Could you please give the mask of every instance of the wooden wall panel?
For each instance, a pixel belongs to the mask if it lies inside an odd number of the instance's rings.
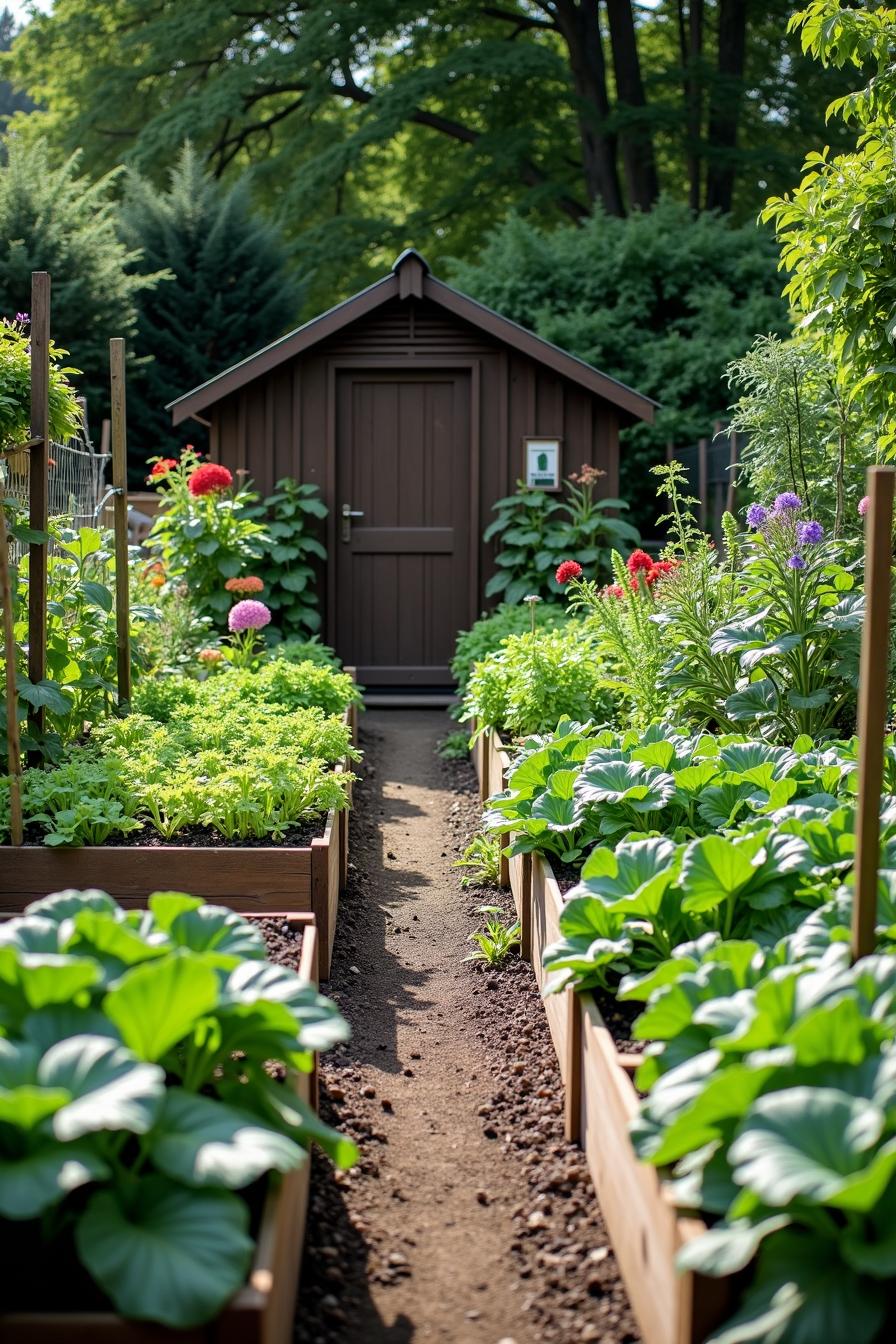
[[[325,538],[329,549],[338,544],[336,515],[342,503],[334,463],[328,460],[328,448],[335,443],[332,398],[334,370],[340,360],[370,360],[371,366],[418,367],[427,360],[445,362],[454,358],[479,367],[480,515],[474,523],[481,534],[493,516],[492,503],[513,490],[524,469],[523,446],[525,435],[562,436],[564,475],[590,461],[606,473],[600,493],[618,494],[618,414],[616,408],[425,299],[395,299],[332,338],[228,397],[211,409],[213,453],[233,470],[247,468],[259,490],[268,493],[279,478],[289,475],[318,486],[331,511]],[[479,544],[480,610],[485,608],[484,588],[494,568],[494,544]]]

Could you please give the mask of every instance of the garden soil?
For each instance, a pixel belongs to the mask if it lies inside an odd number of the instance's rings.
[[[440,761],[435,746],[452,725],[441,712],[384,709],[364,716],[361,735],[365,758],[352,816],[350,882],[340,910],[331,982],[326,986],[351,1023],[354,1039],[322,1060],[321,1103],[324,1116],[354,1136],[362,1150],[359,1166],[338,1174],[317,1154],[296,1331],[301,1344],[548,1344],[631,1344],[639,1339],[580,1150],[562,1140],[562,1089],[532,970],[515,957],[498,973],[464,961],[482,902],[510,908],[508,896],[491,889],[463,892],[453,863],[478,825],[480,810],[470,766]]]

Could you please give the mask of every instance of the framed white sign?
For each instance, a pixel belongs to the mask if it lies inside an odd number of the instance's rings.
[[[551,491],[560,489],[561,481],[561,443],[560,439],[528,436],[524,439],[525,449],[525,480],[529,487]]]

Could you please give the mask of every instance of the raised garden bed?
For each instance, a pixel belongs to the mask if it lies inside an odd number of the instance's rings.
[[[582,1145],[645,1344],[697,1344],[731,1309],[726,1281],[676,1273],[675,1258],[683,1243],[706,1230],[700,1220],[679,1217],[663,1191],[657,1171],[637,1158],[629,1138],[629,1126],[639,1107],[632,1076],[639,1057],[619,1050],[592,994],[576,994],[572,989],[544,998],[545,1011],[565,1088],[565,1134]],[[560,937],[559,920],[564,897],[548,860],[540,854],[527,856],[532,966],[541,990],[547,977],[542,965],[543,948]]]
[[[205,1327],[177,1331],[152,1323],[126,1320],[113,1311],[7,1313],[0,1316],[0,1338],[22,1344],[169,1344],[291,1344],[309,1195],[311,1159],[270,1185],[262,1211],[255,1254],[245,1286],[236,1293],[220,1316]],[[302,977],[317,983],[318,935],[312,914],[272,911],[270,913],[302,933],[297,971]],[[297,1082],[297,1095],[315,1105],[315,1075],[301,1074]]]
[[[676,1272],[675,1257],[685,1242],[706,1231],[701,1220],[680,1217],[664,1194],[657,1169],[638,1160],[629,1138],[629,1125],[637,1113],[638,1100],[631,1074],[637,1060],[619,1053],[592,994],[573,995],[575,1019],[571,1033],[579,1040],[580,1075],[577,1083],[580,1137],[604,1217],[645,1344],[698,1344],[731,1310],[730,1281]]]
[[[108,845],[52,848],[44,845],[0,846],[0,914],[19,914],[33,901],[62,889],[100,888],[125,906],[142,906],[152,890],[183,890],[246,915],[281,912],[314,914],[319,942],[319,977],[327,980],[335,933],[339,900],[347,878],[349,809],[328,812],[320,835],[301,845],[274,845],[243,847],[238,845]],[[356,718],[352,705],[345,714],[355,740]],[[350,768],[350,760],[336,766],[337,772]]]

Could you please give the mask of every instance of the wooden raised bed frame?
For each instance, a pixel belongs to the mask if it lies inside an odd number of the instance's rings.
[[[18,1344],[291,1344],[309,1195],[311,1158],[270,1187],[265,1203],[247,1283],[235,1294],[217,1319],[200,1328],[178,1332],[152,1323],[126,1320],[113,1312],[95,1311],[75,1314],[34,1312],[0,1315],[0,1338]],[[298,973],[317,984],[318,935],[312,915],[273,911],[267,912],[304,929]],[[297,1092],[307,1103],[316,1104],[314,1073],[299,1076]]]
[[[567,1139],[582,1145],[619,1265],[645,1344],[698,1344],[731,1311],[730,1281],[676,1273],[675,1259],[680,1247],[706,1229],[699,1219],[680,1217],[665,1194],[656,1168],[638,1160],[629,1137],[629,1125],[638,1112],[638,1098],[632,1079],[640,1057],[619,1052],[592,994],[566,990],[543,1001],[565,1088],[565,1131]],[[542,989],[546,978],[542,965],[543,948],[560,937],[559,918],[564,898],[548,860],[541,855],[524,856],[528,872],[520,886],[520,897],[530,902],[531,958],[536,980]]]
[[[62,889],[99,888],[126,906],[144,906],[149,893],[158,890],[184,891],[245,914],[294,913],[306,912],[314,915],[319,943],[319,979],[328,979],[335,934],[339,899],[347,881],[350,792],[348,808],[328,813],[322,834],[305,846],[240,847],[232,846],[199,847],[164,845],[145,847],[108,845],[52,848],[42,845],[0,846],[0,913],[18,914],[31,902]],[[357,719],[355,706],[350,706],[345,716],[355,742]],[[350,760],[336,766],[337,772],[351,768]]]

